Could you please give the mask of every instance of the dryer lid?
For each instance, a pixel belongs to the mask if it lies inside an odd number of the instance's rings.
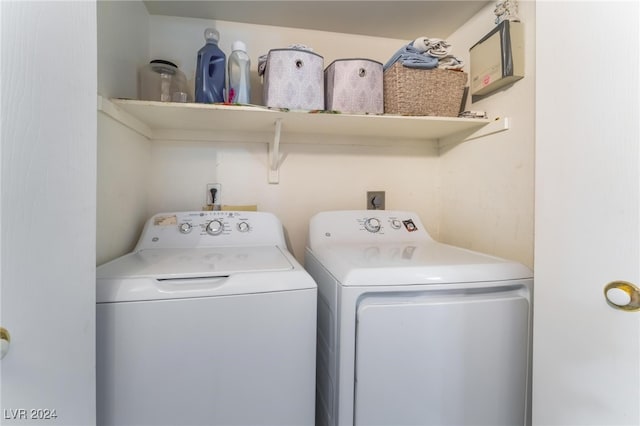
[[[343,286],[365,286],[431,284],[463,283],[527,279],[533,276],[532,271],[522,264],[477,252],[432,241],[380,244],[347,244],[325,245],[309,251]]]

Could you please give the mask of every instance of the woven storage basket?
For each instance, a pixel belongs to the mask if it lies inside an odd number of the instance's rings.
[[[460,111],[464,90],[468,77],[465,72],[440,69],[432,69],[428,70],[404,67],[401,63],[397,62],[384,72],[384,113],[389,114],[420,116],[430,116],[457,117]]]

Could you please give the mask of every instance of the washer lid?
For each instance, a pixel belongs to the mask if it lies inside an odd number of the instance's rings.
[[[139,250],[97,267],[96,294],[96,303],[130,302],[226,296],[252,295],[285,291],[315,289],[316,285],[310,275],[306,272],[289,252],[276,246],[255,246],[251,247],[225,247],[190,249],[157,249]]]
[[[191,249],[155,249],[141,250],[126,255],[97,268],[96,297],[97,303],[126,302],[243,295],[296,290],[316,289],[315,282],[290,253],[275,246],[256,246],[252,247],[226,247]]]
[[[176,279],[229,276],[237,273],[250,272],[284,271],[294,269],[293,265],[278,246],[255,246],[249,247],[182,248],[144,249],[126,255],[98,267],[97,274],[97,279],[112,278],[131,278]]]
[[[528,268],[519,263],[480,253],[432,241],[425,242],[388,244],[355,244],[325,245],[309,251],[319,260],[342,285],[350,286],[437,284],[496,281],[531,278],[533,274]]]

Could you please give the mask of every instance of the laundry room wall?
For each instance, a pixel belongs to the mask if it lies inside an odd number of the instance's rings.
[[[317,135],[289,135],[283,128],[284,153],[279,184],[268,184],[267,147],[265,143],[229,141],[185,140],[148,140],[99,112],[98,193],[98,265],[132,249],[147,218],[156,212],[200,209],[204,203],[207,183],[221,183],[221,203],[232,205],[256,204],[259,210],[273,212],[282,220],[296,257],[302,261],[309,218],[319,210],[364,209],[366,190],[386,190],[386,208],[417,211],[431,235],[439,240],[521,261],[531,267],[533,260],[533,159],[534,7],[532,2],[521,2],[521,12],[526,28],[526,77],[510,88],[469,106],[474,109],[486,109],[490,114],[511,117],[512,128],[507,132],[460,144],[440,146],[436,142],[387,140],[383,145],[361,146],[348,141],[319,140]],[[221,35],[220,47],[228,54],[233,40],[245,40],[252,62],[252,102],[262,103],[262,87],[257,74],[257,58],[272,48],[286,47],[294,43],[306,44],[324,57],[325,66],[340,58],[364,57],[384,62],[408,40],[403,40],[188,18],[149,16],[142,2],[114,2],[98,2],[99,46],[99,89],[102,96],[135,97],[136,69],[155,57],[174,60],[184,72],[193,88],[197,50],[204,44],[203,31],[208,25],[217,28]],[[493,4],[484,9],[449,38],[457,56],[468,56],[468,49],[493,27]]]
[[[148,214],[148,190],[150,174],[151,144],[147,139],[104,114],[98,112],[98,140],[97,213],[97,265],[126,253],[133,248]],[[98,94],[107,97],[137,98],[136,70],[147,61],[149,46],[148,36],[149,16],[143,3],[130,1],[97,1],[98,48]]]
[[[437,144],[421,142],[398,143],[387,140],[387,146],[355,146],[349,143],[339,145],[324,143],[308,144],[314,135],[286,135],[288,143],[283,146],[285,157],[280,170],[280,183],[268,184],[267,148],[265,143],[214,143],[203,141],[157,141],[152,144],[152,176],[149,195],[149,214],[162,211],[200,209],[205,201],[207,183],[221,183],[221,204],[239,205],[256,204],[259,210],[273,212],[281,219],[285,227],[295,256],[302,262],[310,217],[321,210],[365,209],[366,190],[385,190],[387,209],[404,209],[418,211],[430,231],[437,234]],[[246,42],[252,63],[252,99],[254,103],[262,104],[262,86],[257,75],[258,57],[273,48],[286,47],[294,43],[305,44],[324,57],[325,67],[338,58],[364,57],[384,62],[407,41],[390,39],[198,19],[150,16],[150,56],[174,59],[191,80],[195,72],[196,52],[204,44],[203,31],[208,25],[217,28],[221,35],[220,46],[229,55],[232,41],[241,40]]]
[[[468,102],[467,109],[487,111],[490,117],[505,116],[510,118],[511,127],[508,131],[452,146],[442,146],[440,152],[440,176],[439,211],[438,218],[440,239],[445,242],[515,260],[533,267],[534,208],[534,140],[535,110],[535,1],[519,1],[519,10],[525,33],[525,77],[512,85],[475,103]],[[479,40],[494,27],[494,4],[490,4],[447,39],[455,46],[465,47],[457,51],[469,65],[469,48]]]
[[[267,150],[265,143],[211,142],[199,140],[148,140],[99,112],[98,193],[98,265],[125,253],[133,248],[146,218],[160,211],[197,210],[204,204],[206,183],[222,184],[221,203],[233,205],[257,204],[259,210],[273,212],[282,220],[294,254],[302,261],[309,218],[321,210],[364,209],[366,190],[385,190],[387,209],[405,209],[419,212],[427,228],[437,237],[437,144],[421,141],[383,141],[383,146],[357,146],[344,139],[339,145],[327,144],[313,135],[285,135],[279,184],[268,184]],[[188,77],[193,88],[197,50],[204,44],[203,30],[211,25],[220,31],[222,48],[228,55],[232,41],[239,39],[247,43],[252,62],[252,102],[262,103],[262,86],[257,74],[258,56],[273,48],[286,47],[294,43],[305,43],[324,57],[325,65],[338,58],[364,57],[384,62],[407,41],[353,35],[187,18],[149,16],[142,2],[99,2],[99,94],[105,97],[136,97],[136,70],[155,57],[175,61]]]

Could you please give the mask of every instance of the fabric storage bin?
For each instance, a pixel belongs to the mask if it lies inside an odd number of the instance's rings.
[[[365,113],[380,114],[384,113],[383,92],[383,67],[381,63],[370,59],[342,59],[332,62],[325,71],[325,109],[338,111],[346,113]]]
[[[273,49],[269,51],[264,74],[263,95],[265,105],[269,107],[282,108],[297,110],[322,110],[324,106],[324,80],[323,76],[324,62],[323,57],[313,52],[297,49]]]
[[[384,112],[390,114],[421,116],[457,117],[460,111],[463,97],[468,78],[467,73],[443,69],[418,69],[405,67],[401,63],[396,62],[384,72]]]

